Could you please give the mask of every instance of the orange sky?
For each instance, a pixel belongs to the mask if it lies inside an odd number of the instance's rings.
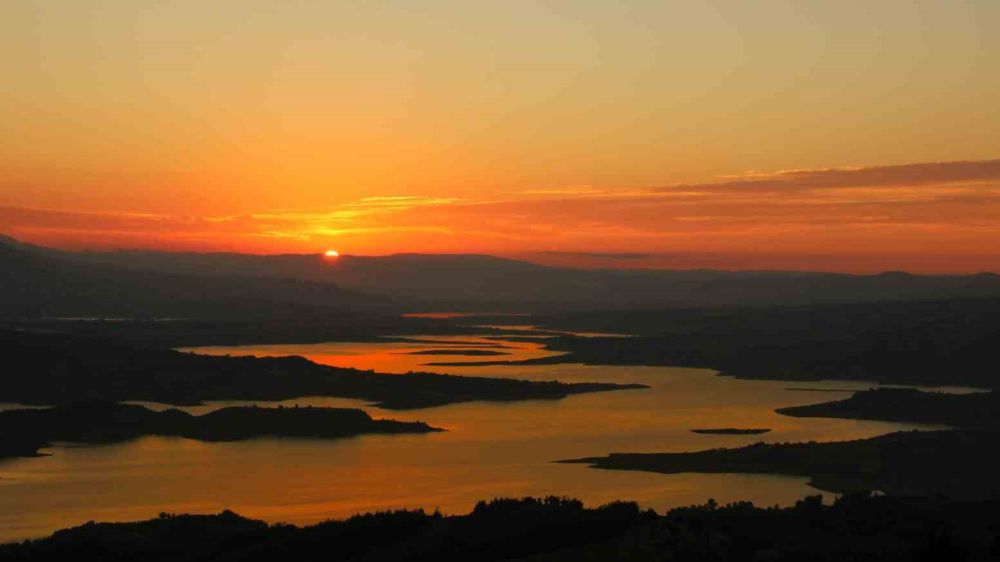
[[[76,248],[138,247],[208,251],[385,253],[398,252],[485,252],[569,265],[945,271],[1000,271],[1000,77],[995,66],[1000,40],[990,24],[1000,20],[1000,4],[989,0],[958,2],[796,3],[596,1],[419,2],[266,2],[262,0],[55,2],[25,0],[0,4],[0,63],[6,82],[0,93],[0,232],[40,244]]]

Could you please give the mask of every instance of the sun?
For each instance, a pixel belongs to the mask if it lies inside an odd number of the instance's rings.
[[[324,254],[325,257],[332,258],[339,257],[340,255],[338,251],[331,249],[332,250],[327,250]]]

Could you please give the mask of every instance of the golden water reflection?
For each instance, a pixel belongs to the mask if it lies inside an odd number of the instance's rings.
[[[845,389],[867,388],[865,383],[826,382],[807,385],[828,390],[804,392],[788,389],[805,385],[785,382],[736,380],[698,369],[622,366],[561,365],[448,367],[450,373],[543,380],[631,382],[647,384],[653,388],[571,396],[565,400],[504,403],[479,402],[402,412],[374,408],[359,400],[317,397],[286,400],[280,404],[363,407],[375,417],[426,421],[449,431],[423,435],[372,435],[339,440],[268,439],[212,444],[177,438],[150,437],[108,447],[55,446],[47,451],[52,456],[0,461],[0,541],[35,536],[91,520],[131,520],[151,517],[161,512],[213,512],[227,508],[248,516],[300,524],[377,509],[424,507],[456,514],[470,510],[476,500],[498,496],[569,495],[593,504],[627,498],[659,510],[714,498],[721,502],[749,499],[759,504],[786,504],[814,491],[803,478],[756,475],[661,474],[590,469],[582,465],[554,464],[553,460],[618,452],[683,451],[764,441],[828,440],[862,438],[915,426],[882,422],[791,418],[774,414],[776,408],[841,398]],[[202,349],[198,352],[220,354],[301,355],[317,362],[397,373],[428,369],[426,362],[476,359],[411,354],[415,351],[449,349],[497,349],[511,354],[495,358],[516,360],[551,355],[539,342],[458,336],[435,336],[413,341],[252,346]],[[689,432],[694,427],[772,427],[772,433],[756,436],[702,435]],[[217,402],[185,409],[198,413],[238,402]]]

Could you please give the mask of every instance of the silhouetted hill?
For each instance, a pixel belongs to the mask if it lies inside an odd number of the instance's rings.
[[[854,393],[851,397],[844,400],[801,406],[783,408],[776,410],[780,414],[798,417],[846,418],[949,425],[957,427],[979,429],[1000,429],[1000,395],[997,391],[967,394],[953,394],[926,392],[910,389],[882,388]]]
[[[0,560],[33,562],[54,560],[105,561],[297,561],[331,559],[360,562],[419,560],[496,562],[509,560],[562,562],[584,560],[742,562],[860,561],[871,562],[993,560],[1000,549],[1000,504],[995,501],[959,502],[936,499],[877,497],[859,494],[842,497],[832,505],[823,505],[820,496],[808,497],[789,508],[758,508],[746,501],[720,507],[710,500],[706,505],[675,509],[663,516],[622,501],[590,510],[575,500],[557,498],[483,501],[468,515],[450,516],[413,511],[374,513],[310,526],[270,525],[225,511],[216,515],[162,515],[156,519],[132,523],[92,523],[60,531],[45,539],[0,546]]]
[[[538,319],[548,328],[639,334],[635,337],[621,338],[598,337],[582,338],[563,337],[547,340],[548,348],[570,353],[537,362],[661,365],[712,368],[728,375],[747,378],[800,380],[841,379],[932,385],[965,385],[993,388],[1000,386],[996,368],[996,350],[1000,344],[1000,298],[981,298],[802,306],[747,307],[719,309],[688,309],[620,312],[612,311],[558,315]]]
[[[808,476],[813,487],[834,492],[852,492],[862,490],[880,490],[892,494],[933,496],[940,493],[948,497],[976,499],[1000,495],[1000,456],[996,452],[1000,446],[1000,433],[991,431],[952,430],[954,431],[899,432],[864,440],[822,443],[757,443],[746,447],[677,453],[614,453],[607,456],[568,460],[560,462],[585,463],[595,468],[673,473],[762,473]]]
[[[30,456],[54,442],[109,443],[128,440],[147,435],[176,436],[209,441],[226,441],[268,436],[285,437],[336,438],[369,433],[425,433],[439,430],[421,422],[400,422],[392,420],[374,420],[363,410],[332,408],[281,408],[227,407],[195,417],[180,410],[153,411],[141,406],[92,401],[71,403],[51,408],[0,411],[0,458],[12,456]]]
[[[8,315],[210,316],[237,311],[273,311],[277,308],[342,307],[387,309],[386,298],[401,309],[418,310],[434,309],[540,311],[611,308],[620,310],[672,307],[715,307],[776,304],[805,304],[1000,296],[1000,276],[989,274],[958,276],[927,276],[893,272],[876,275],[856,275],[808,272],[681,270],[590,270],[550,267],[527,262],[482,255],[399,254],[386,256],[343,256],[330,260],[318,254],[260,255],[221,253],[179,253],[150,251],[64,252],[20,244],[9,239],[0,242],[0,263],[6,271],[0,279]]]
[[[551,267],[528,262],[481,255],[398,254],[378,257],[345,255],[331,261],[317,254],[297,255],[255,255],[224,253],[180,253],[145,251],[67,253],[67,257],[80,262],[163,273],[284,278],[336,284],[343,288],[393,298],[414,308],[534,311],[607,308],[636,309],[655,307],[727,306],[753,304],[799,304],[987,296],[1000,296],[1000,276],[989,274],[958,276],[929,276],[892,272],[876,275],[856,275],[808,272],[681,270],[591,270]]]
[[[0,394],[6,402],[46,405],[92,399],[111,401],[150,401],[177,404],[196,404],[206,400],[278,400],[307,396],[337,396],[371,400],[386,408],[419,408],[473,400],[491,400],[556,399],[578,393],[635,388],[642,385],[620,385],[600,383],[565,383],[419,373],[394,375],[320,365],[299,357],[268,358],[213,356],[179,352],[170,349],[60,334],[43,334],[0,330],[0,354],[5,366],[0,375]]]
[[[343,290],[328,282],[313,282],[271,275],[249,275],[221,274],[211,266],[200,272],[172,273],[155,269],[140,269],[86,261],[73,258],[75,254],[58,252],[8,241],[0,241],[0,317],[125,317],[129,318],[180,317],[212,318],[296,315],[356,316],[348,308],[376,308],[386,305],[385,301],[356,292]]]

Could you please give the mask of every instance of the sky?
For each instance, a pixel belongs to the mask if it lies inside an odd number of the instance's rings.
[[[0,3],[0,232],[33,243],[73,249],[147,248],[264,253],[338,251],[355,255],[406,252],[489,253],[569,266],[956,272],[1000,271],[1000,33],[1000,3],[993,0],[812,2],[719,0],[683,1],[284,1],[16,0]]]

